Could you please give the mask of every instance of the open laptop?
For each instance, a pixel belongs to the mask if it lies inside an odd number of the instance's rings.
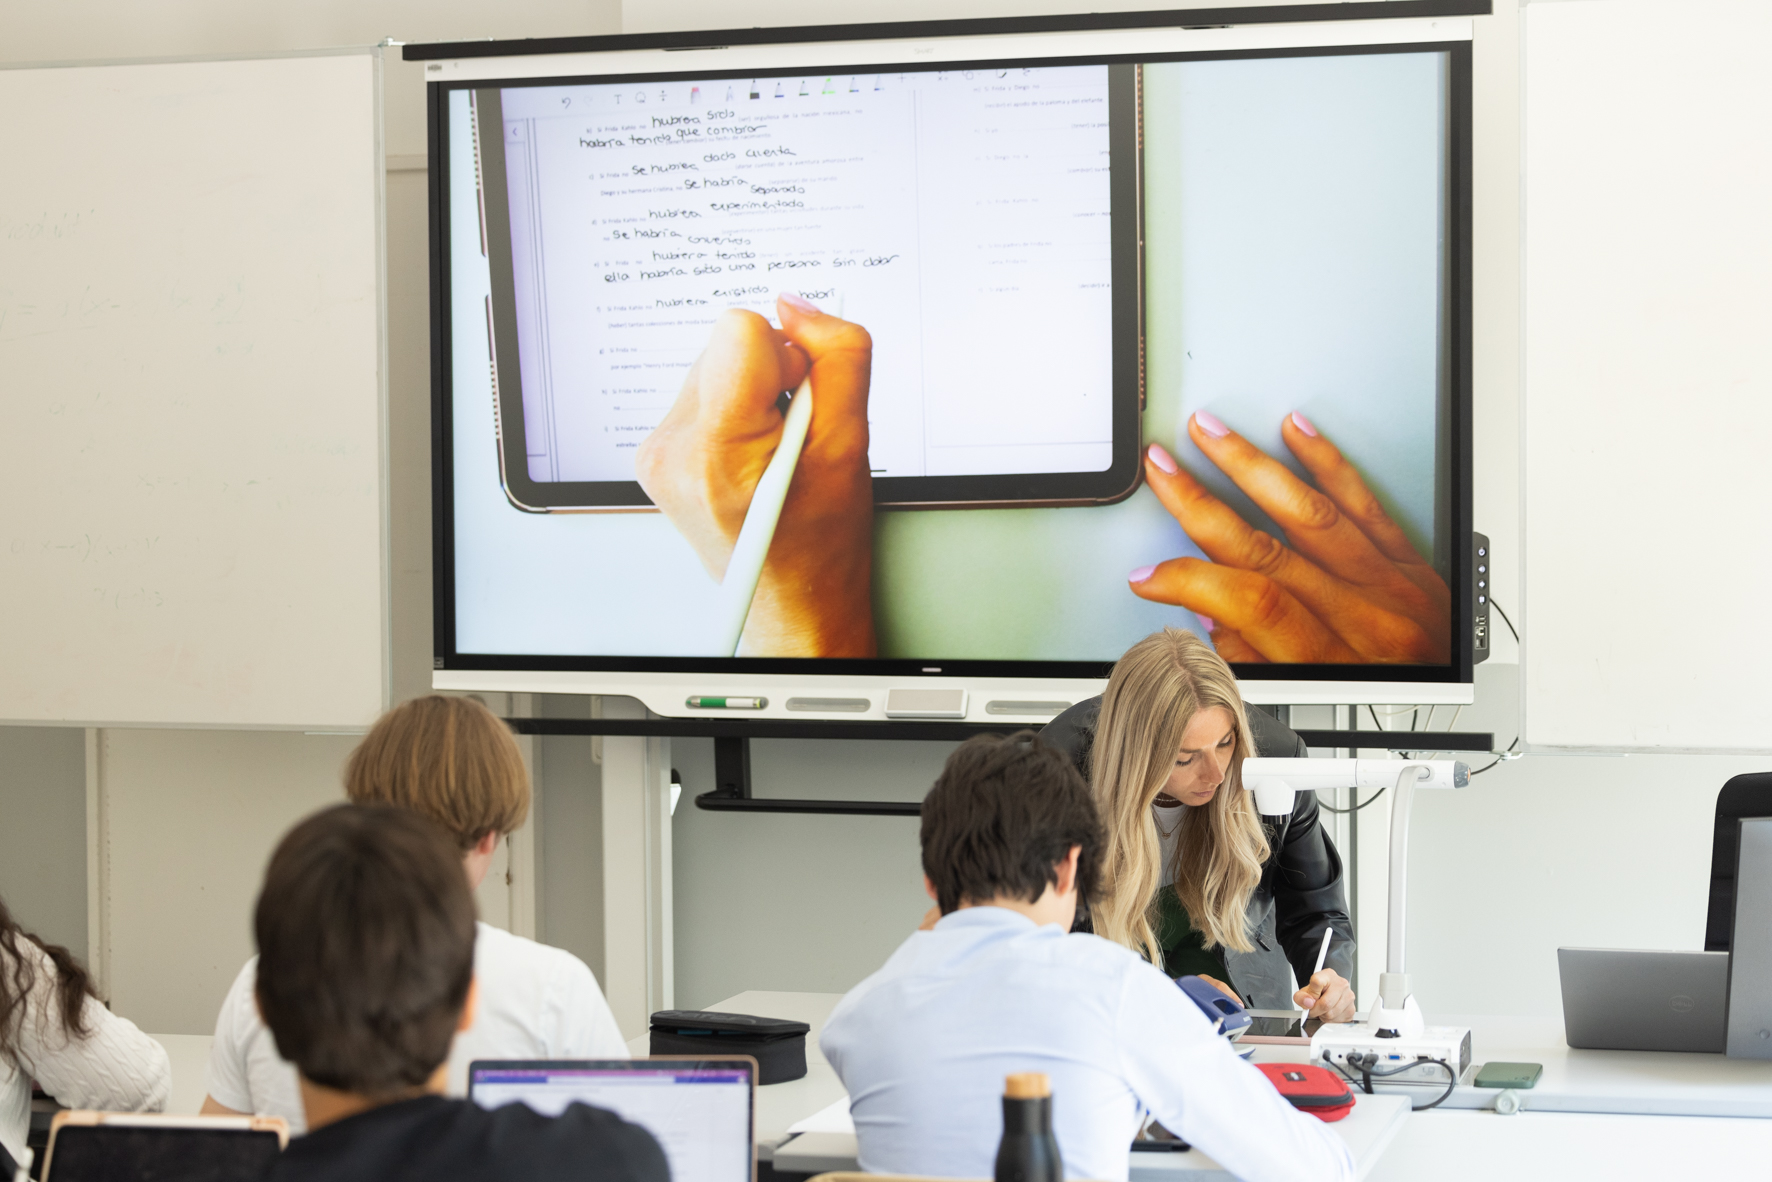
[[[474,1061],[469,1069],[469,1098],[483,1107],[494,1108],[518,1101],[545,1115],[558,1115],[574,1102],[608,1110],[652,1133],[665,1151],[673,1182],[755,1182],[756,1164],[754,1141],[756,1060],[748,1055],[713,1058],[659,1056],[632,1060],[575,1060]]]
[[[1573,1048],[1721,1053],[1725,1050],[1729,956],[1727,952],[1701,952],[1559,948],[1558,955],[1567,1045]]]

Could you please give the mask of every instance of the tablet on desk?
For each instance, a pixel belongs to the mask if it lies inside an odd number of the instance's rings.
[[[1321,1019],[1307,1017],[1304,1013],[1292,1010],[1270,1010],[1250,1009],[1251,1024],[1238,1041],[1245,1043],[1285,1045],[1309,1045],[1311,1038],[1323,1023]]]
[[[633,511],[654,507],[636,479],[634,453],[673,405],[718,316],[736,307],[774,318],[776,294],[788,291],[867,329],[874,341],[867,417],[875,502],[898,507],[1110,503],[1130,495],[1140,480],[1141,367],[1136,66],[1090,65],[760,79],[716,76],[602,83],[520,82],[473,91],[483,249],[491,275],[486,310],[502,481],[513,506],[536,511]]]
[[[41,1176],[45,1182],[138,1182],[143,1179],[203,1179],[207,1182],[251,1182],[259,1177],[284,1149],[288,1139],[287,1123],[280,1117],[248,1116],[176,1116],[153,1114],[124,1114],[75,1110],[58,1112],[52,1123]]]

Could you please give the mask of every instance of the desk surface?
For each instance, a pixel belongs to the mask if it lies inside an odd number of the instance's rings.
[[[1470,1027],[1472,1034],[1473,1069],[1487,1062],[1537,1062],[1545,1069],[1536,1087],[1515,1092],[1524,1112],[1772,1118],[1772,1061],[1733,1060],[1722,1055],[1573,1049],[1566,1045],[1561,1020],[1487,1015],[1434,1015],[1435,1024]],[[1502,1090],[1465,1085],[1457,1088],[1442,1108],[1492,1110]],[[1264,1045],[1257,1050],[1257,1062],[1308,1061],[1308,1047]]]
[[[1474,1065],[1494,1061],[1542,1062],[1545,1070],[1537,1086],[1520,1094],[1523,1110],[1541,1112],[1730,1117],[1772,1117],[1772,1061],[1730,1059],[1723,1055],[1574,1049],[1566,1045],[1562,1020],[1485,1015],[1435,1015],[1434,1022],[1471,1027]],[[1447,1102],[1449,1108],[1493,1109],[1497,1090],[1461,1086]]]
[[[198,1115],[207,1092],[206,1075],[212,1035],[151,1035],[167,1049],[172,1071],[172,1086],[165,1113],[179,1115]]]
[[[1352,1113],[1329,1127],[1343,1138],[1355,1158],[1356,1178],[1366,1178],[1406,1121],[1411,1101],[1403,1096],[1359,1096]],[[857,1140],[853,1133],[807,1132],[776,1148],[772,1162],[779,1172],[816,1174],[828,1171],[855,1171],[857,1167]],[[1130,1153],[1130,1182],[1189,1182],[1208,1179],[1231,1179],[1232,1175],[1202,1151],[1194,1150],[1180,1153]]]
[[[751,991],[716,1003],[708,1009],[804,1021],[812,1025],[807,1048],[808,1075],[799,1080],[758,1088],[757,1140],[759,1159],[771,1160],[779,1171],[802,1173],[856,1169],[856,1147],[853,1133],[807,1133],[790,1139],[786,1130],[793,1124],[823,1110],[844,1097],[844,1088],[816,1045],[824,1023],[841,995]],[[1344,1136],[1355,1156],[1359,1175],[1364,1177],[1405,1122],[1410,1104],[1406,1097],[1362,1097],[1348,1118],[1331,1126]],[[1178,1154],[1139,1154],[1132,1156],[1132,1182],[1178,1182],[1182,1179],[1230,1177],[1204,1153],[1192,1151]],[[630,1041],[631,1053],[647,1054],[646,1038]]]
[[[756,1132],[758,1160],[772,1161],[776,1148],[788,1139],[788,1126],[823,1109],[845,1096],[845,1090],[817,1046],[827,1016],[841,998],[841,994],[758,991],[748,991],[705,1007],[709,1010],[808,1022],[811,1027],[806,1046],[807,1074],[800,1079],[758,1088]],[[638,1056],[649,1054],[649,1036],[643,1035],[627,1043],[631,1054]]]

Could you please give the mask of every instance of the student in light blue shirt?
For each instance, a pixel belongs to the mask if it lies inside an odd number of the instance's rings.
[[[1026,733],[1006,739],[980,735],[956,749],[923,805],[921,839],[926,888],[943,914],[932,930],[917,932],[839,1004],[824,1028],[820,1046],[849,1091],[862,1168],[871,1172],[970,1178],[991,1178],[1002,1127],[1000,1099],[1006,1074],[1044,1071],[1052,1080],[1054,1127],[1068,1177],[1116,1182],[1128,1178],[1130,1144],[1147,1112],[1244,1182],[1345,1182],[1354,1176],[1346,1144],[1323,1123],[1292,1108],[1255,1069],[1242,1061],[1163,972],[1125,948],[1094,935],[1069,933],[1078,903],[1096,890],[1103,836],[1088,789],[1065,756]]]

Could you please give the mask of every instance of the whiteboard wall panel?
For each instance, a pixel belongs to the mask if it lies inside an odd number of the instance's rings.
[[[1631,750],[1772,751],[1772,633],[1768,610],[1772,555],[1772,134],[1772,101],[1765,56],[1772,39],[1772,7],[1761,0],[1583,0],[1532,4],[1523,10],[1523,267],[1524,737],[1530,746]]]
[[[0,720],[66,723],[329,728],[366,726],[386,698],[384,401],[379,50],[327,55],[0,70],[0,226]]]

